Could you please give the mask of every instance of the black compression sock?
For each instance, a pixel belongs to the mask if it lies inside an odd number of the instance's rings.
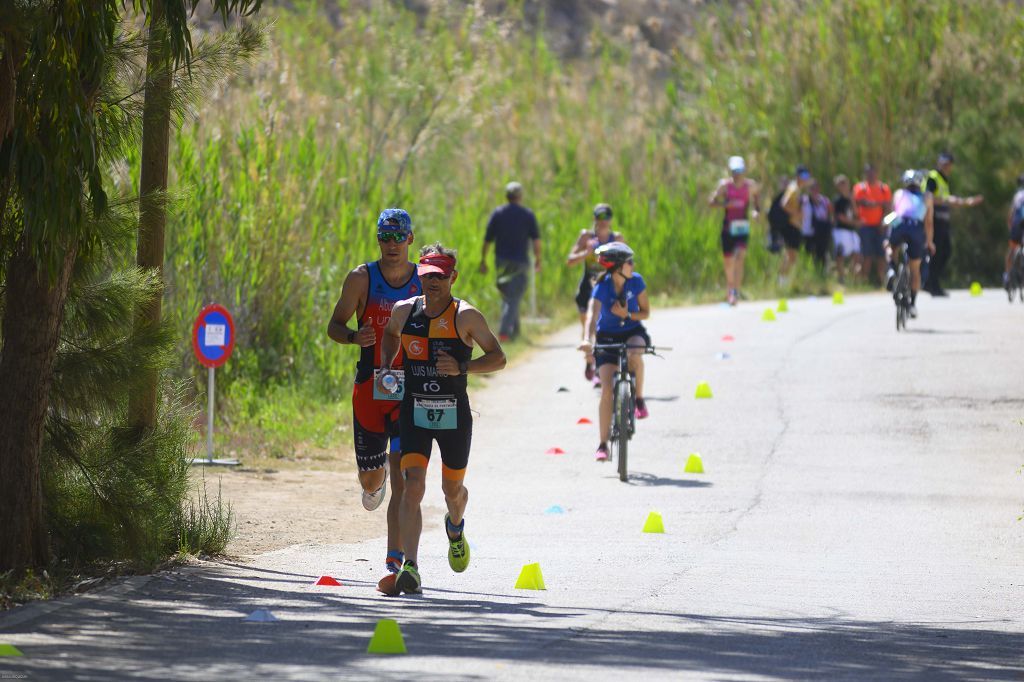
[[[917,292],[916,291],[912,291],[911,296],[911,305],[916,305]]]

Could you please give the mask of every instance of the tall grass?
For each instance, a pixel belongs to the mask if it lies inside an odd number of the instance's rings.
[[[741,152],[764,182],[798,161],[809,161],[821,176],[854,172],[866,158],[876,159],[890,176],[904,164],[924,165],[940,147],[949,146],[971,161],[956,178],[957,187],[1002,188],[1020,148],[1019,123],[1020,87],[1004,75],[1019,73],[1020,18],[996,0],[967,4],[937,0],[922,10],[917,2],[761,0],[728,17],[708,9],[695,40],[684,45],[668,83],[650,76],[644,58],[627,41],[594,32],[586,60],[561,61],[538,35],[525,34],[471,6],[446,6],[420,17],[389,2],[341,9],[342,25],[333,25],[315,2],[298,0],[287,10],[267,9],[275,23],[269,55],[250,76],[215,94],[195,124],[176,136],[173,163],[176,186],[190,188],[167,230],[168,311],[181,337],[182,372],[195,371],[186,342],[193,317],[203,302],[217,300],[234,311],[238,336],[237,353],[221,373],[234,423],[260,424],[295,415],[289,424],[307,424],[302,436],[328,442],[337,435],[354,363],[354,349],[330,342],[324,331],[347,271],[375,256],[374,219],[382,207],[400,205],[411,211],[419,244],[437,239],[460,249],[459,292],[493,316],[499,303],[491,278],[477,273],[484,228],[507,180],[520,179],[541,225],[545,251],[536,293],[541,314],[569,310],[579,271],[563,266],[566,252],[597,201],[609,201],[652,289],[683,294],[721,287],[717,216],[702,207],[727,155]],[[777,261],[755,243],[747,262],[751,288],[771,288]],[[295,404],[329,404],[330,416]],[[950,91],[953,103],[933,104],[936,93]]]

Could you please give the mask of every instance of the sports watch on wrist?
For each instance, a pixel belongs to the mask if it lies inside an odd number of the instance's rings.
[[[461,361],[458,366],[460,374],[465,375],[468,373],[468,361]]]
[[[348,330],[347,337],[347,342],[350,344],[354,343],[354,339],[356,334],[356,331],[350,330]]]

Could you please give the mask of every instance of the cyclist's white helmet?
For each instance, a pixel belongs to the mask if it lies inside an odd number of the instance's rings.
[[[916,169],[906,169],[902,176],[902,183],[904,187],[908,187],[915,186],[922,187],[924,183],[925,175],[923,171]]]
[[[594,251],[599,263],[606,269],[610,270],[632,260],[634,255],[633,251],[627,244],[620,242],[612,242],[599,247]]]

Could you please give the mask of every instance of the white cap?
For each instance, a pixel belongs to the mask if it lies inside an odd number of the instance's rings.
[[[731,156],[728,161],[728,167],[731,173],[741,173],[745,171],[745,164],[744,159],[740,156]]]

